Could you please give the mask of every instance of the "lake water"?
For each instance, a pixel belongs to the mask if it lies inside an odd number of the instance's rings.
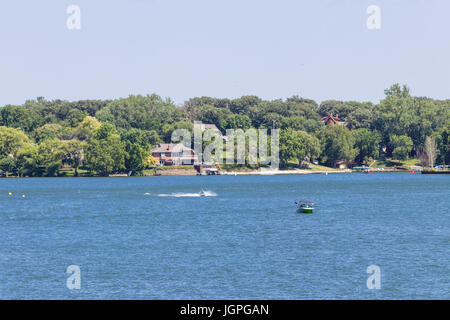
[[[350,174],[271,176],[165,177],[133,178],[56,178],[0,179],[0,299],[305,299],[450,299],[450,176],[400,173],[375,173],[371,174]],[[71,265],[79,265],[81,272],[81,290],[69,290],[66,286],[66,268]],[[369,265],[378,265],[381,271],[381,290],[368,290],[366,283]],[[314,200],[316,208],[313,215],[296,214],[295,200]],[[208,191],[206,197],[196,196],[202,188]]]

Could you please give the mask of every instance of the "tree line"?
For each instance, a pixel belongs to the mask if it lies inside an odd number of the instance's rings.
[[[79,169],[87,170],[92,175],[104,175],[123,172],[139,172],[155,164],[150,149],[159,143],[170,142],[172,131],[176,129],[192,130],[194,121],[215,124],[223,133],[227,129],[280,128],[280,162],[282,166],[309,160],[316,160],[323,164],[331,166],[338,160],[369,164],[373,159],[388,158],[403,160],[413,157],[427,159],[427,163],[450,164],[450,99],[440,100],[412,96],[408,87],[395,84],[385,90],[385,97],[379,103],[329,100],[318,103],[313,100],[295,96],[282,100],[264,100],[254,96],[245,96],[235,99],[223,99],[208,97],[198,97],[188,100],[181,106],[177,106],[169,99],[164,99],[155,94],[145,96],[136,95],[114,100],[84,100],[71,102],[62,100],[49,101],[41,97],[27,101],[22,105],[7,105],[0,108],[0,170],[8,174],[23,176],[57,176],[63,167],[72,167],[76,176]],[[322,117],[332,114],[339,117],[344,125],[325,126]]]

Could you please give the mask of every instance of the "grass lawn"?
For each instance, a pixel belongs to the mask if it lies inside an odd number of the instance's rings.
[[[390,168],[409,168],[417,166],[421,166],[419,160],[417,159],[398,160],[392,159],[384,159],[382,160],[378,160],[370,167],[375,168],[379,167]]]
[[[323,165],[316,165],[312,163],[308,163],[308,165],[310,168],[311,169],[306,169],[300,168],[298,162],[293,162],[291,161],[284,169],[288,169],[292,170],[299,169],[303,170],[322,171],[329,171],[344,170],[330,167]]]
[[[310,166],[313,168],[310,170],[317,171],[329,171],[346,170],[344,169],[340,169],[328,167],[327,166],[319,165],[310,164]]]
[[[72,177],[75,175],[75,171],[73,168],[69,167],[64,167],[59,170],[59,175],[62,176],[68,177]],[[78,169],[78,175],[81,176],[88,173],[88,170]]]

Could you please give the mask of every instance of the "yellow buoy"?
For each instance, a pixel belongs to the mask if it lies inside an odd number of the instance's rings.
[[[13,193],[9,192],[9,196],[13,195],[11,194]]]
[[[22,195],[23,198],[25,198],[25,195]]]

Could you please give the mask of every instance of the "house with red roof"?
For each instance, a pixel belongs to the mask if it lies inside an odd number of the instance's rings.
[[[328,115],[322,118],[322,122],[323,121],[325,125],[329,126],[338,125],[345,125],[345,122],[341,121],[338,116],[339,115],[334,116],[331,114]]]

